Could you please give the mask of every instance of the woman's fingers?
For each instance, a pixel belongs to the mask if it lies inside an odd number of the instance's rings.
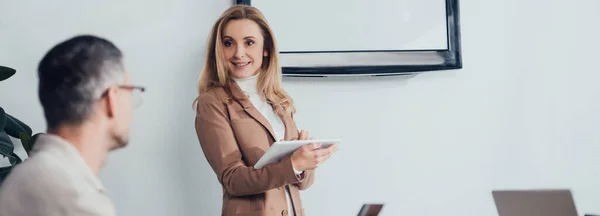
[[[327,148],[330,150],[331,154],[337,151],[338,149],[337,145],[335,144],[331,145]]]
[[[337,151],[337,147],[333,145],[326,148],[325,148],[313,151],[314,155],[313,155],[317,164],[317,165],[321,164],[329,159],[334,152]]]
[[[298,161],[303,161],[302,163],[307,166],[304,167],[310,170],[315,169],[321,164],[329,159],[333,153],[337,151],[337,145],[331,145],[326,148],[322,148],[322,143],[311,143],[310,144],[304,145],[300,151],[298,155]],[[313,138],[308,139],[308,132],[301,130],[298,139],[301,140],[309,140]]]
[[[332,154],[335,150],[335,147],[331,148],[333,147],[330,146],[326,148],[321,148],[317,150],[314,151],[316,152],[321,156]]]
[[[299,138],[297,139],[302,140],[308,140],[309,138],[309,133],[303,130],[301,132],[300,130]]]
[[[307,144],[302,147],[305,151],[312,151],[316,149],[320,148],[321,144],[319,143],[310,143],[312,144]]]
[[[299,133],[298,139],[301,140],[308,140],[309,138],[309,133],[307,131],[301,130]]]

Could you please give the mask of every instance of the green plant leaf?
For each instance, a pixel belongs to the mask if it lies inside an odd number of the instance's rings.
[[[4,131],[0,131],[0,153],[3,157],[7,157],[11,165],[14,165],[19,163],[23,161],[19,158],[19,156],[14,153],[14,146],[11,139],[9,137]]]
[[[44,133],[40,133],[33,135],[35,136],[30,137],[29,138],[27,134],[22,133],[21,141],[24,148],[27,153],[29,153],[33,147],[36,141],[39,136],[40,135]]]
[[[7,121],[6,115],[3,109],[0,106],[0,154],[4,157],[2,158],[7,157],[11,165],[13,165],[20,162],[21,161],[19,157],[18,156],[14,154],[14,144],[7,133],[3,130],[6,124],[6,119]]]
[[[10,167],[1,167],[0,170],[0,185],[3,182],[10,173],[14,167],[12,166],[8,166]]]
[[[15,158],[11,159],[14,149],[14,146],[11,139],[10,138],[4,131],[0,131],[0,155],[4,156],[5,157],[9,157],[9,160],[14,160],[14,159]],[[11,164],[13,164],[12,161],[11,162]]]
[[[27,145],[29,145],[29,139],[31,139],[31,137],[27,134],[23,132],[19,132],[19,138],[21,141],[21,146],[22,144],[24,148]]]
[[[14,152],[8,157],[9,159],[9,161],[11,165],[15,165],[21,163],[22,161],[18,155],[17,156]]]
[[[0,129],[3,130],[4,130],[5,124],[6,126],[7,117],[3,108],[1,106],[0,109]]]
[[[32,134],[32,129],[27,125],[21,121],[7,113],[5,114],[6,118],[6,124],[4,129],[8,135],[13,137],[16,138],[20,138],[20,133],[25,133],[29,136],[33,135]]]
[[[5,80],[12,76],[16,73],[16,70],[8,67],[2,66],[0,66],[0,81]]]
[[[0,106],[0,155],[4,156],[5,157],[10,157],[14,150],[14,146],[10,138],[4,131],[4,127],[6,123],[6,116],[4,111]]]
[[[7,133],[4,130],[4,126],[5,128],[7,118],[6,117],[4,110],[0,107],[0,130],[0,143],[0,155],[1,155],[8,158],[11,165],[13,165],[17,163],[20,159],[19,157],[14,154],[14,144]]]

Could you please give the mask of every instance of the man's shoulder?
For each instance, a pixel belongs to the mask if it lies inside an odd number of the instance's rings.
[[[93,212],[113,211],[110,200],[92,188],[86,186],[85,178],[67,164],[52,154],[44,152],[40,152],[15,167],[7,177],[0,188],[0,216],[3,213],[20,213],[27,214],[37,212],[46,214],[45,211],[50,215],[67,210],[71,213],[82,213],[80,215],[101,215],[99,214],[87,214]]]
[[[24,179],[36,179],[37,182],[59,185],[68,184],[72,183],[73,179],[78,179],[81,174],[78,170],[78,163],[84,163],[84,160],[78,160],[76,151],[69,148],[74,148],[68,144],[59,142],[51,135],[42,135],[36,143],[28,158],[21,163],[15,166],[6,179],[6,184],[32,184]]]
[[[32,208],[37,204],[55,202],[59,202],[58,195],[71,193],[69,188],[63,185],[70,184],[68,176],[64,170],[59,169],[55,161],[50,160],[46,160],[47,155],[39,154],[34,158],[30,158],[15,166],[8,176],[2,183],[0,190],[0,208],[4,211],[19,212],[26,211],[27,205],[21,204],[21,202],[29,202]]]
[[[60,161],[54,160],[52,155],[45,153],[40,153],[15,166],[2,184],[3,185],[0,189],[7,188],[28,189],[35,185],[42,187],[43,186],[51,187],[54,189],[61,189],[60,185],[69,184],[73,175],[70,173],[68,168],[63,165]]]

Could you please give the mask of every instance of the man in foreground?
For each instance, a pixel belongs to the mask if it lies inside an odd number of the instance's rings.
[[[127,146],[132,112],[140,98],[136,97],[145,88],[131,85],[128,74],[124,68],[121,51],[108,40],[90,35],[82,35],[71,38],[56,45],[43,57],[38,68],[39,85],[38,94],[45,115],[47,126],[47,133],[39,136],[28,159],[14,168],[0,188],[0,215],[5,216],[28,215],[61,216],[74,215],[83,216],[116,215],[113,204],[106,194],[98,176],[110,151]]]

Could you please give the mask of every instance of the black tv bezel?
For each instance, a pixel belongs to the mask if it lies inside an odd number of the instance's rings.
[[[329,53],[333,55],[362,54],[376,55],[384,53],[397,53],[410,58],[418,58],[424,56],[432,56],[441,59],[441,63],[429,64],[401,64],[401,63],[390,65],[340,66],[312,66],[308,65],[299,67],[293,67],[282,65],[282,72],[283,76],[296,77],[314,77],[337,76],[359,76],[363,75],[372,76],[385,76],[402,75],[432,71],[459,69],[463,68],[461,49],[460,27],[459,4],[458,0],[446,0],[446,12],[447,34],[448,49],[436,50],[363,50],[341,51],[292,51],[280,52],[280,57],[286,55],[304,55]],[[235,4],[251,5],[251,0],[235,0]]]

